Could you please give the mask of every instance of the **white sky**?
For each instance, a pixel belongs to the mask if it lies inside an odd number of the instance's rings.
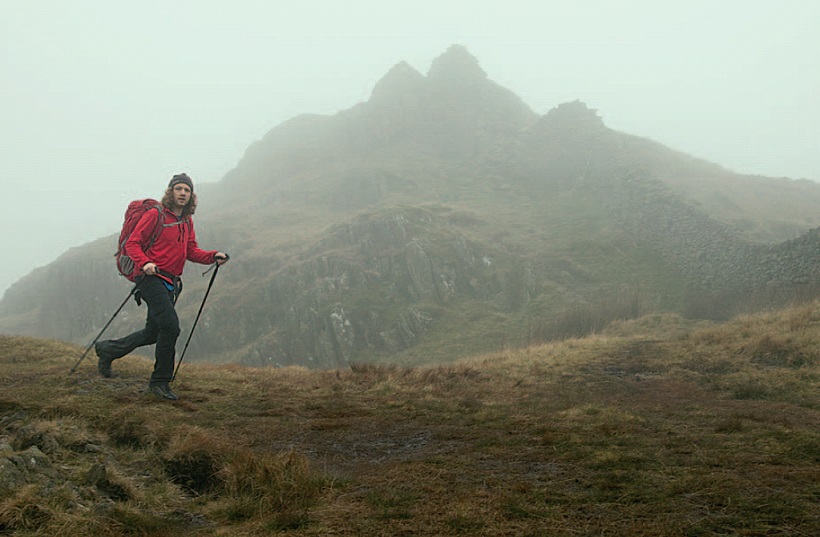
[[[395,63],[405,60],[425,75],[432,60],[454,43],[465,45],[493,80],[513,91],[541,115],[560,103],[580,99],[597,110],[608,127],[649,138],[741,173],[820,179],[820,0],[619,0],[537,0],[225,1],[0,0],[0,187],[3,260],[0,264],[0,292],[36,267],[49,263],[69,248],[117,231],[129,199],[160,195],[171,175],[185,170],[198,182],[216,182],[239,161],[246,147],[280,122],[302,113],[333,114],[368,99],[372,87]]]

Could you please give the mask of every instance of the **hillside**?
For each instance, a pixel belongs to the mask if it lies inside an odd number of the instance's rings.
[[[738,318],[724,324],[693,323],[672,315],[653,315],[615,324],[601,335],[474,357],[449,365],[413,368],[359,364],[345,370],[313,371],[298,367],[250,369],[237,366],[184,365],[176,385],[181,401],[163,404],[146,393],[144,382],[151,362],[135,357],[122,361],[115,379],[101,379],[88,361],[72,376],[68,372],[83,349],[60,342],[0,336],[0,533],[11,535],[273,535],[620,535],[624,536],[751,535],[814,535],[820,533],[820,390],[820,301],[776,312]]]
[[[704,319],[727,319],[736,313],[816,296],[820,279],[820,183],[743,176],[648,140],[609,129],[599,115],[580,101],[560,104],[540,117],[513,93],[493,82],[465,48],[454,45],[433,62],[426,76],[400,62],[376,84],[369,100],[332,116],[301,115],[271,129],[219,183],[203,189],[196,219],[199,244],[229,252],[233,261],[220,273],[189,354],[193,361],[325,368],[346,367],[351,362],[387,362],[400,365],[447,363],[463,357],[567,336],[559,320],[580,310],[612,313],[590,328],[598,330],[609,321],[657,311]],[[0,302],[1,333],[55,338],[80,344],[92,340],[129,290],[112,266],[113,238],[109,237],[72,249],[11,287]],[[206,283],[194,265],[186,269],[185,290],[178,306],[185,331],[196,314]],[[123,334],[141,325],[144,313],[131,304],[112,325],[109,334]]]

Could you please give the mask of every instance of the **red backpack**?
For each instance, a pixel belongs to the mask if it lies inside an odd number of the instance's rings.
[[[142,246],[144,251],[149,249],[157,239],[162,231],[164,220],[163,207],[159,202],[153,199],[148,198],[146,199],[141,199],[130,202],[125,213],[123,224],[119,239],[118,248],[115,254],[116,263],[119,273],[130,281],[133,282],[138,274],[137,268],[132,260],[125,251],[125,244],[128,239],[145,212],[156,208],[158,213],[157,220],[152,234],[148,243]]]

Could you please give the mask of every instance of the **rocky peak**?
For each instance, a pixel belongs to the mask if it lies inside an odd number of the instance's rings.
[[[428,78],[432,81],[451,82],[474,82],[486,80],[487,76],[486,72],[480,67],[477,59],[462,45],[454,44],[448,48],[445,52],[433,61],[428,72]]]
[[[392,68],[377,82],[371,94],[371,101],[382,101],[398,95],[403,95],[415,92],[424,82],[424,76],[403,60]]]

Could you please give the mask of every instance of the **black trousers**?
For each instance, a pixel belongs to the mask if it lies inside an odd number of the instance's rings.
[[[175,347],[180,331],[179,320],[174,306],[176,298],[175,292],[168,290],[163,280],[156,276],[145,276],[138,288],[137,292],[142,300],[146,302],[148,309],[145,327],[123,338],[104,342],[106,351],[115,359],[125,356],[137,348],[146,345],[156,344],[154,369],[149,382],[150,385],[169,383],[172,379],[175,363]]]

